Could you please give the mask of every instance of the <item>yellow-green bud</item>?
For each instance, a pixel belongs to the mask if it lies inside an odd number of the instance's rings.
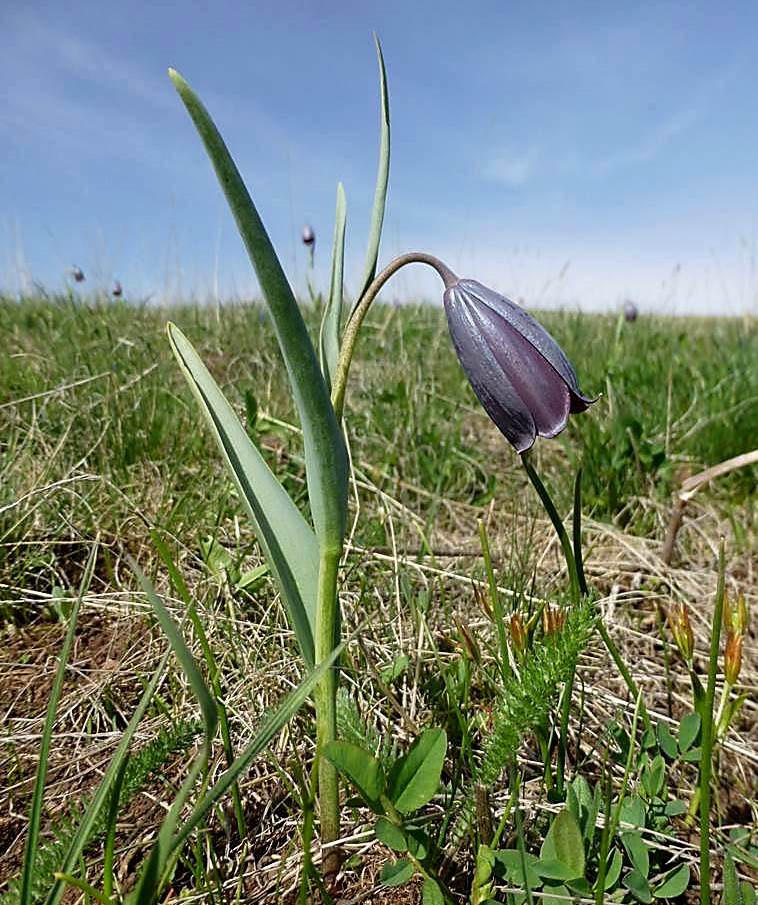
[[[689,664],[692,660],[694,651],[694,638],[689,616],[689,607],[684,603],[675,603],[669,608],[668,621],[676,644],[682,656]]]

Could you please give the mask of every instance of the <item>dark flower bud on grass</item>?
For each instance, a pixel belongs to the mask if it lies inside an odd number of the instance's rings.
[[[451,273],[444,295],[444,302],[451,337],[458,357],[475,393],[495,425],[520,454],[531,448],[537,436],[554,437],[566,427],[569,415],[585,411],[594,400],[581,393],[574,369],[559,345],[539,323],[515,303],[473,280],[454,278]]]
[[[80,283],[85,281],[85,275],[82,269],[77,266],[71,267],[71,274],[75,282]]]
[[[310,225],[305,225],[302,230],[301,236],[303,244],[309,247],[313,246],[315,243],[315,233]]]
[[[624,317],[627,322],[633,322],[637,320],[638,314],[638,309],[635,303],[630,300],[628,300],[624,303],[623,310]]]
[[[112,295],[117,298],[122,296],[123,292],[122,286],[119,281],[115,281],[112,288]]]

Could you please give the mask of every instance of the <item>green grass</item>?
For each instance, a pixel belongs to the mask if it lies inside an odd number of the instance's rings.
[[[47,700],[29,690],[48,677],[92,543],[101,538],[92,586],[85,599],[53,744],[43,828],[51,829],[92,792],[91,778],[72,778],[72,749],[94,770],[106,760],[164,646],[124,557],[131,554],[155,580],[178,618],[185,611],[149,536],[153,529],[165,540],[190,591],[220,672],[216,695],[223,699],[236,754],[260,714],[299,678],[278,598],[266,574],[239,588],[237,578],[262,562],[228,476],[169,350],[164,323],[173,319],[193,342],[296,502],[307,508],[301,437],[270,324],[259,305],[192,306],[163,310],[121,302],[96,305],[61,297],[0,304],[0,621],[7,651],[0,673],[11,694],[0,698],[6,720],[0,757],[15,815],[26,812],[31,792],[30,771]],[[545,597],[558,602],[566,585],[558,549],[517,458],[480,409],[456,360],[439,307],[375,305],[362,332],[347,395],[352,464],[351,515],[358,514],[342,595],[347,632],[370,617],[348,649],[340,720],[391,762],[425,726],[445,727],[449,740],[441,810],[468,794],[498,712],[504,667],[479,545],[478,520],[485,519],[503,611],[534,615]],[[702,490],[678,538],[677,570],[667,571],[657,558],[670,512],[671,494],[685,475],[756,447],[758,427],[758,325],[755,320],[642,318],[620,326],[615,317],[548,312],[542,319],[575,364],[583,390],[601,398],[554,442],[538,442],[534,461],[563,514],[571,512],[575,468],[582,463],[589,582],[615,606],[609,624],[657,725],[676,724],[688,708],[689,678],[655,619],[673,600],[689,603],[702,667],[708,647],[719,534],[727,536],[727,591],[742,590],[755,606],[755,467],[735,473]],[[573,691],[567,804],[581,824],[588,866],[597,871],[602,835],[590,833],[580,777],[613,813],[642,815],[637,832],[646,845],[663,845],[649,859],[652,885],[666,883],[667,854],[682,849],[696,871],[688,831],[679,816],[662,814],[660,800],[688,801],[697,781],[693,764],[632,730],[635,705],[598,645],[585,651]],[[174,890],[245,890],[271,903],[296,869],[285,858],[297,850],[298,777],[307,771],[312,742],[308,712],[239,786],[254,857],[284,857],[281,868],[241,880],[235,869],[246,862],[231,809],[217,811],[182,857]],[[536,856],[556,810],[544,781],[556,752],[557,699],[538,727],[507,736],[519,755],[489,792],[495,818],[508,817],[500,847]],[[724,849],[733,853],[742,878],[751,872],[749,843],[728,830],[752,831],[756,804],[750,789],[756,706],[749,698],[720,752],[712,822],[716,877]],[[198,716],[180,670],[173,669],[153,701],[141,744]],[[158,815],[136,794],[119,829],[117,856],[126,866]],[[630,870],[640,852],[622,830],[603,845]],[[180,764],[154,782],[153,796],[170,801],[183,778]],[[756,676],[755,653],[746,640],[741,685],[748,691]],[[363,866],[383,863],[376,848],[347,871],[357,889]],[[655,757],[666,757],[666,794],[650,778]],[[524,866],[512,860],[492,882],[517,879]],[[523,789],[519,823],[508,801],[517,780]],[[95,845],[86,855],[90,883],[102,866]],[[463,876],[476,852],[468,842],[458,855]],[[0,892],[18,864],[11,853],[7,872],[0,865]],[[143,639],[118,647],[125,624]],[[365,821],[356,810],[344,831],[360,830]],[[305,318],[314,336],[319,314],[308,307]],[[545,641],[536,622],[529,644]],[[7,844],[23,829],[16,818]]]

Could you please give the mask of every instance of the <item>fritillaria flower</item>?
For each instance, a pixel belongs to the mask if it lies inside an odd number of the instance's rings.
[[[637,320],[638,314],[638,309],[635,303],[630,300],[628,300],[624,303],[623,310],[624,317],[627,322],[633,322]]]
[[[112,288],[112,295],[117,298],[121,297],[123,293],[122,287],[119,281],[115,281]]]
[[[82,269],[77,266],[73,266],[70,271],[71,274],[75,282],[80,283],[85,281],[85,275]]]
[[[574,369],[559,345],[539,323],[515,303],[471,279],[459,279],[450,274],[443,298],[451,336],[458,358],[479,400],[497,427],[520,454],[531,448],[537,436],[554,437],[566,427],[569,415],[584,411],[595,401],[581,393]]]
[[[301,236],[303,244],[309,247],[313,246],[315,243],[315,234],[311,226],[306,224],[302,230]]]

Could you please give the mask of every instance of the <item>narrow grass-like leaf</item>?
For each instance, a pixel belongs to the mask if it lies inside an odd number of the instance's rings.
[[[343,294],[344,258],[346,215],[346,202],[343,184],[339,183],[337,189],[334,238],[332,256],[330,290],[328,299],[321,322],[319,344],[321,366],[327,389],[331,391],[332,380],[336,369],[340,346],[340,331],[342,315]]]
[[[311,668],[315,661],[314,639],[319,565],[319,549],[315,534],[272,472],[244,429],[232,408],[189,341],[175,325],[168,324],[168,334],[172,349],[193,392],[198,401],[229,467],[250,516],[270,568],[275,575],[306,666]]]
[[[197,613],[197,608],[181,573],[177,567],[166,544],[156,529],[150,529],[150,536],[163,562],[167,568],[172,582],[187,608],[187,616],[191,622],[202,649],[215,699],[217,703],[220,729],[227,763],[229,767],[234,759],[233,749],[226,708],[223,702],[224,697],[219,675],[219,668],[202,623]],[[232,791],[233,800],[238,830],[241,839],[247,835],[245,819],[239,789],[235,786]],[[267,570],[265,565],[259,568]]]
[[[100,812],[128,753],[132,739],[152,699],[166,666],[170,653],[170,649],[162,657],[147,686],[112,758],[96,792],[78,826],[77,831],[62,862],[61,873],[69,875],[73,872],[96,823]],[[56,880],[45,901],[45,905],[57,905],[65,890],[64,882]]]
[[[744,905],[744,898],[742,894],[734,860],[730,852],[726,851],[724,859],[723,876],[723,884],[724,888],[723,899],[723,905]]]
[[[210,745],[215,734],[218,718],[217,708],[198,666],[179,629],[150,582],[142,572],[137,563],[130,558],[130,563],[153,609],[157,619],[170,644],[199,704],[203,718],[206,745]]]
[[[191,652],[185,642],[178,627],[170,615],[152,585],[140,570],[138,565],[132,559],[131,564],[146,595],[199,704],[204,722],[204,743],[201,751],[195,759],[161,826],[156,842],[142,870],[134,895],[134,901],[140,905],[153,902],[156,888],[160,888],[162,877],[173,862],[173,850],[171,843],[181,812],[200,774],[207,766],[218,722],[218,711],[214,701]]]
[[[92,546],[78,593],[69,618],[69,623],[49,700],[40,746],[39,759],[30,813],[22,872],[22,882],[19,901],[21,905],[27,905],[31,902],[35,863],[51,740],[56,716],[64,681],[67,663],[73,644],[78,617],[83,598],[92,579],[99,544],[95,542]]]
[[[173,69],[169,74],[204,144],[256,272],[261,289],[269,308],[299,414],[303,431],[309,497],[317,536],[331,548],[341,547],[347,516],[347,455],[341,430],[338,424],[310,337],[293,293],[247,188],[218,130],[205,107],[186,81]]]
[[[114,865],[114,855],[116,827],[123,783],[129,759],[128,753],[120,765],[114,781],[108,813],[106,838],[103,853],[103,896],[109,904],[113,893]]]
[[[359,301],[373,280],[376,272],[386,201],[389,176],[390,156],[390,125],[389,102],[386,73],[380,41],[375,34],[375,39],[380,77],[381,117],[379,159],[369,238],[364,273],[355,302]]]
[[[194,830],[199,826],[219,800],[228,792],[255,759],[267,746],[282,728],[300,708],[329,669],[333,668],[345,645],[340,644],[318,667],[311,671],[296,689],[288,695],[264,721],[255,737],[194,807],[189,817],[175,834],[162,853],[166,859],[173,858]],[[156,880],[152,898],[145,893],[139,901],[142,905],[156,901],[160,890],[160,880]],[[137,901],[134,893],[126,900],[131,905]]]

